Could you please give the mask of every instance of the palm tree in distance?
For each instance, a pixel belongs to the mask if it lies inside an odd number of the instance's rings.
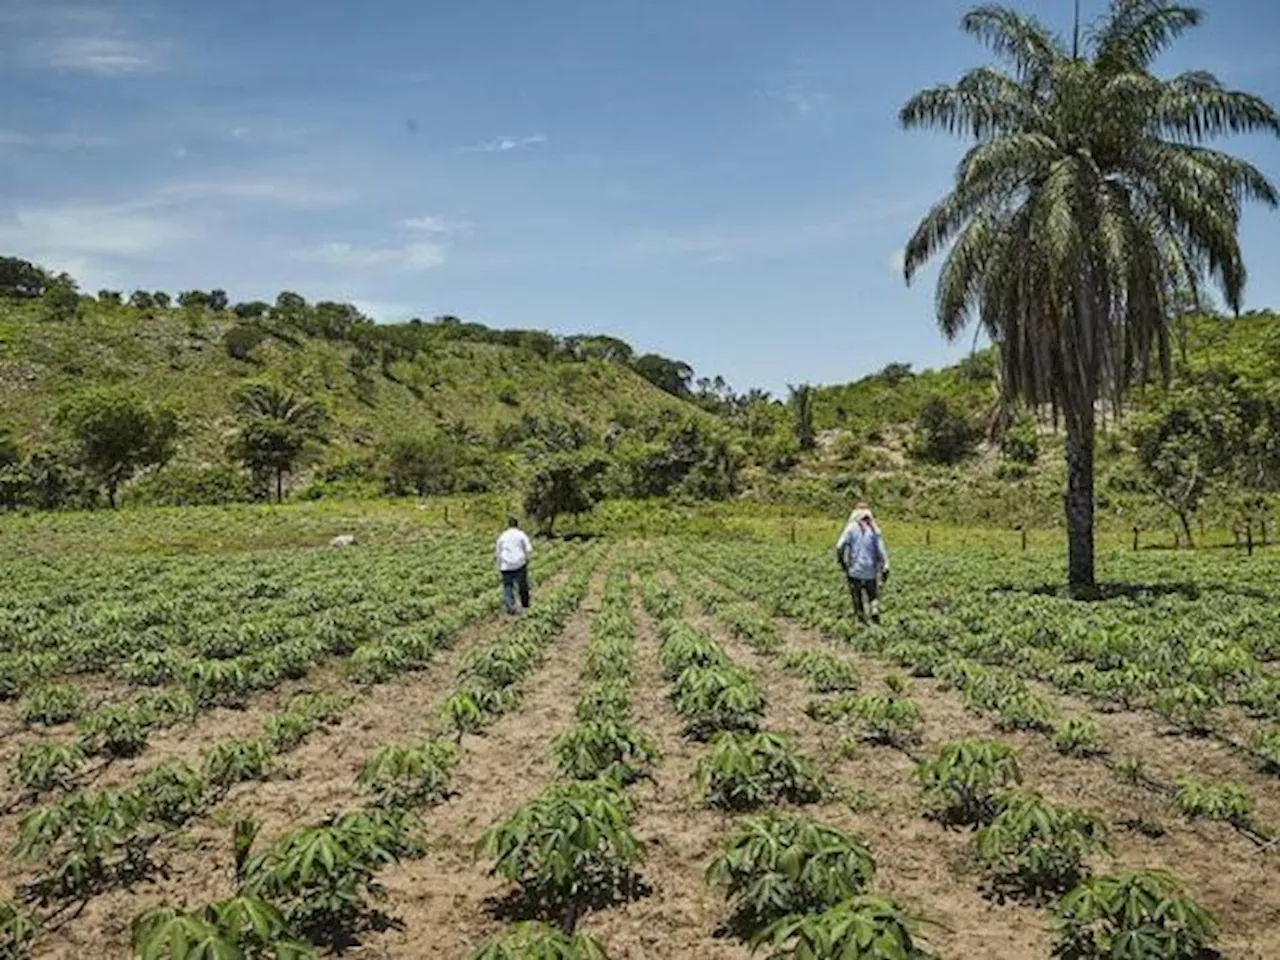
[[[789,405],[792,411],[794,432],[799,448],[806,451],[813,449],[816,445],[813,404],[816,390],[808,383],[797,386],[788,385],[789,395]]]
[[[1113,0],[1107,13],[1081,37],[1078,20],[1071,47],[1029,16],[1001,6],[978,6],[963,17],[963,30],[986,44],[1005,66],[975,68],[955,83],[918,92],[900,111],[904,127],[940,130],[975,141],[957,168],[954,188],[924,217],[906,247],[903,270],[908,283],[928,260],[946,250],[936,287],[936,314],[943,335],[954,340],[975,316],[999,352],[1004,400],[1051,407],[1066,425],[1068,581],[1075,596],[1094,591],[1093,464],[1095,413],[1100,400],[1118,400],[1130,382],[1148,377],[1155,366],[1168,377],[1168,318],[1179,297],[1198,303],[1206,284],[1217,286],[1230,309],[1240,311],[1246,274],[1237,236],[1242,207],[1250,199],[1275,208],[1277,190],[1255,166],[1204,145],[1224,135],[1264,131],[1280,135],[1280,117],[1257,96],[1227,89],[1211,74],[1197,71],[1163,79],[1150,72],[1155,57],[1202,18],[1200,10],[1164,0]]]

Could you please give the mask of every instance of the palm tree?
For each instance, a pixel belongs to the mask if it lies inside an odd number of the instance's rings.
[[[816,446],[813,419],[813,403],[815,395],[815,389],[809,384],[794,386],[788,384],[789,402],[792,411],[795,437],[801,450],[811,450]]]
[[[954,188],[923,219],[906,247],[903,271],[908,282],[931,257],[947,249],[936,287],[936,314],[943,335],[955,339],[974,315],[999,351],[1004,399],[1053,409],[1066,426],[1068,581],[1076,596],[1094,588],[1093,471],[1095,412],[1100,400],[1118,401],[1129,383],[1148,377],[1154,364],[1168,377],[1170,311],[1180,296],[1199,298],[1207,282],[1219,288],[1227,305],[1238,313],[1246,280],[1237,231],[1243,204],[1252,200],[1276,207],[1277,191],[1256,167],[1204,144],[1230,133],[1280,132],[1276,111],[1258,97],[1227,89],[1211,74],[1194,71],[1163,79],[1152,74],[1151,64],[1178,36],[1201,21],[1201,11],[1166,0],[1112,0],[1110,9],[1081,40],[1078,25],[1071,47],[1030,17],[1000,6],[977,6],[962,19],[963,29],[986,44],[1006,67],[975,68],[955,83],[919,92],[900,111],[904,127],[939,129],[975,141],[957,168]]]
[[[241,426],[232,445],[232,452],[256,474],[273,474],[277,504],[282,501],[284,474],[292,471],[297,460],[309,443],[323,441],[329,413],[322,405],[304,396],[300,396],[273,384],[255,383],[247,386],[240,394],[237,411],[241,419]]]

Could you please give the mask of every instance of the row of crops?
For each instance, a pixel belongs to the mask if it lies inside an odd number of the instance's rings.
[[[877,846],[833,812],[864,786],[841,776],[840,757],[887,751],[906,760],[914,806],[940,839],[962,830],[975,891],[1023,905],[1027,922],[1050,926],[1053,958],[1196,958],[1215,941],[1217,923],[1174,876],[1155,870],[1098,870],[1112,852],[1116,814],[1047,798],[1016,743],[1048,743],[1059,762],[1130,779],[1186,818],[1222,822],[1254,844],[1261,864],[1275,855],[1274,825],[1257,815],[1257,788],[1186,773],[1169,781],[1114,753],[1090,711],[1149,713],[1178,738],[1214,738],[1262,776],[1278,773],[1276,587],[1245,567],[1219,582],[1174,579],[1083,607],[1040,587],[1052,571],[973,554],[917,555],[900,566],[880,627],[855,625],[832,558],[788,545],[702,540],[539,546],[535,607],[519,619],[500,618],[488,540],[452,535],[415,548],[44,564],[7,561],[0,616],[0,691],[12,721],[7,814],[17,883],[0,906],[0,960],[38,955],[86,903],[113,891],[148,888],[193,824],[217,824],[226,839],[195,868],[220,873],[233,894],[204,902],[158,902],[141,894],[129,922],[133,955],[146,958],[300,958],[343,951],[391,925],[384,872],[431,849],[433,808],[468,800],[455,792],[456,772],[504,716],[519,722],[532,676],[552,658],[568,655],[559,640],[573,618],[590,627],[577,677],[572,723],[545,734],[555,777],[468,840],[478,861],[501,882],[501,906],[469,946],[473,960],[606,959],[609,941],[591,927],[649,892],[642,831],[647,780],[664,778],[667,750],[694,751],[686,804],[717,825],[713,857],[683,866],[724,897],[706,933],[778,960],[932,958],[929,903],[891,893]],[[349,720],[358,703],[414,676],[420,736],[391,735],[362,757],[341,811],[267,829],[253,811],[253,783],[282,775],[290,755]],[[259,733],[194,747],[180,758],[148,763],[156,733],[227,708],[262,709]],[[956,699],[990,733],[938,740],[922,685]],[[802,691],[801,731],[780,726],[782,689]],[[674,720],[663,739],[650,725],[655,703]],[[469,626],[488,622],[483,641],[456,647]],[[642,662],[661,690],[637,684]],[[835,745],[828,757],[809,749],[816,742]]]

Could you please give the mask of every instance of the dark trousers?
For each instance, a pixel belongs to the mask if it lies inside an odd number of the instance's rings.
[[[522,609],[527,609],[530,604],[530,593],[526,565],[517,569],[508,571],[501,571],[502,590],[504,606],[508,613],[515,613],[515,595],[518,590],[520,605]]]
[[[859,619],[866,622],[870,612],[870,619],[878,622],[879,618],[878,599],[878,579],[861,579],[849,578],[848,583],[853,603],[854,610]]]

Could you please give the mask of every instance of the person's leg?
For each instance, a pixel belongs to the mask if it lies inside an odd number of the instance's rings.
[[[530,592],[527,566],[519,568],[517,579],[521,608],[527,610],[530,605]]]
[[[866,618],[866,613],[864,607],[860,581],[849,578],[847,582],[852,599],[855,614],[858,619],[865,622]]]
[[[505,611],[509,614],[515,613],[514,605],[515,601],[514,593],[515,583],[514,571],[501,571],[501,577],[503,602]]]
[[[874,578],[863,583],[868,596],[870,613],[871,620],[877,624],[880,620],[880,607],[878,595],[879,591],[879,581]]]

